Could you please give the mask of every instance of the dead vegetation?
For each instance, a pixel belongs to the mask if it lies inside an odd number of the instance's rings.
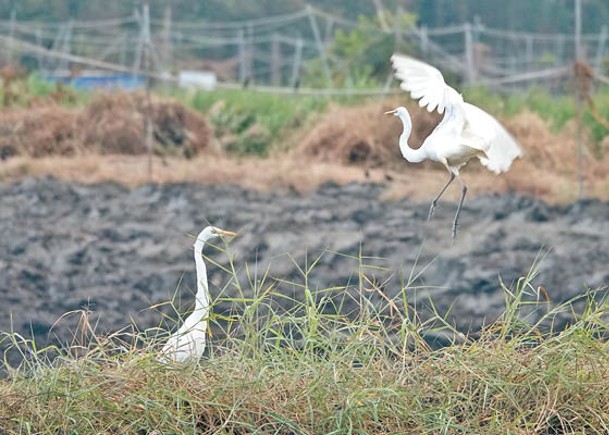
[[[99,94],[86,108],[66,108],[55,104],[43,105],[26,109],[3,110],[0,120],[0,149],[3,156],[22,155],[36,158],[46,156],[72,156],[90,153],[105,154],[142,154],[146,152],[144,136],[146,105],[143,95],[138,94],[116,93],[114,94]],[[221,152],[214,138],[212,127],[202,116],[177,101],[158,98],[153,98],[152,113],[154,128],[154,152],[158,155],[167,156],[192,157],[202,151],[209,155],[217,155]]]
[[[214,136],[211,126],[201,115],[172,100],[153,99],[155,154],[164,158],[154,164],[153,182],[193,181],[206,184],[229,183],[260,191],[279,190],[305,192],[331,180],[343,185],[351,181],[387,183],[387,198],[395,199],[407,196],[424,201],[437,192],[443,181],[443,167],[432,162],[409,164],[402,159],[397,144],[402,127],[398,119],[382,114],[398,105],[400,101],[371,102],[355,107],[333,106],[312,126],[305,127],[282,149],[278,148],[269,158],[224,156],[223,147]],[[112,180],[133,186],[151,182],[140,155],[145,153],[144,140],[145,103],[142,95],[112,94],[97,96],[85,109],[70,109],[53,104],[27,109],[4,110],[0,119],[0,157],[19,155],[0,165],[0,180],[11,180],[27,175],[39,176],[49,174],[65,179],[89,183]],[[524,148],[526,157],[514,163],[509,172],[497,178],[474,161],[464,168],[471,195],[514,191],[529,194],[551,202],[569,203],[577,198],[577,157],[574,122],[569,123],[561,132],[554,132],[549,124],[533,112],[524,111],[513,117],[500,120]],[[585,188],[588,196],[609,200],[609,159],[606,152],[609,143],[607,138],[593,150],[585,150]],[[412,104],[409,109],[413,117],[414,130],[409,141],[412,147],[418,147],[439,121],[439,115],[429,114]],[[449,189],[446,198],[456,198],[458,192]],[[191,161],[183,158],[198,156]]]
[[[348,164],[363,164],[369,167],[395,167],[397,162],[402,164],[397,142],[402,130],[402,124],[395,118],[383,113],[396,107],[397,103],[386,103],[381,105],[375,102],[356,107],[333,107],[326,113],[318,124],[297,139],[298,144],[294,154],[315,161]],[[409,140],[410,146],[418,148],[442,117],[411,106],[409,108],[413,118],[413,130]]]
[[[397,181],[392,184],[388,197],[395,198],[406,196],[418,197],[421,191],[431,194],[439,187],[442,181],[432,182],[433,187],[427,188],[428,172],[445,171],[441,166],[430,162],[415,165],[409,164],[402,159],[397,144],[402,127],[398,119],[382,115],[384,111],[392,109],[400,103],[390,102],[381,106],[377,103],[351,108],[338,107],[329,111],[320,122],[301,138],[294,153],[299,158],[305,158],[311,162],[326,162],[383,168],[392,173],[391,178]],[[523,111],[514,117],[500,120],[525,150],[525,157],[514,164],[509,172],[497,178],[473,161],[465,169],[473,193],[515,191],[529,194],[553,202],[569,202],[577,197],[577,153],[574,121],[570,122],[561,132],[553,132],[549,123],[533,112]],[[586,148],[584,152],[586,189],[588,195],[605,199],[609,198],[607,191],[609,184],[609,161],[607,146],[609,138],[601,143],[600,153]],[[408,108],[413,118],[413,131],[409,140],[409,145],[417,149],[441,118],[411,104]],[[435,179],[442,178],[436,172]]]
[[[2,103],[3,107],[9,107],[17,101],[18,93],[22,90],[23,86],[21,85],[27,75],[27,71],[21,65],[9,64],[0,69],[0,77],[2,80]]]

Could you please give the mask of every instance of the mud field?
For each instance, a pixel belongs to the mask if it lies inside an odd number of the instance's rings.
[[[587,289],[609,285],[609,204],[590,199],[567,206],[551,206],[532,198],[517,195],[485,196],[467,200],[462,212],[457,243],[451,243],[450,228],[456,204],[441,202],[431,223],[426,222],[429,204],[408,201],[384,202],[379,199],[386,187],[376,184],[324,185],[311,195],[257,193],[230,186],[205,187],[193,184],[152,185],[131,189],[108,183],[88,186],[47,178],[28,179],[0,186],[0,297],[3,302],[0,319],[0,331],[13,330],[46,341],[49,335],[68,341],[68,326],[50,329],[63,313],[85,307],[93,310],[99,332],[115,331],[133,321],[142,328],[159,325],[161,314],[150,306],[169,300],[178,287],[185,306],[193,300],[194,270],[191,248],[193,235],[208,223],[242,233],[229,244],[242,283],[247,282],[245,264],[262,274],[270,263],[270,276],[302,283],[302,278],[290,255],[300,266],[324,253],[308,279],[312,289],[357,283],[357,261],[348,257],[361,253],[370,258],[366,263],[383,267],[365,271],[389,295],[395,295],[409,277],[419,275],[408,291],[414,301],[423,304],[430,296],[441,312],[452,306],[450,318],[465,332],[476,328],[502,313],[504,298],[498,280],[510,285],[528,271],[542,251],[549,250],[533,283],[546,289],[552,303],[559,303]],[[208,265],[212,293],[218,292],[229,277],[212,265]],[[204,253],[221,264],[229,262],[225,253],[209,248]],[[218,303],[215,312],[229,311],[229,305]],[[298,286],[290,290],[298,297]],[[223,294],[230,297],[231,286]]]

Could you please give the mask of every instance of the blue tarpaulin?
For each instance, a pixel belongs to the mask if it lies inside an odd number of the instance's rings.
[[[78,89],[89,90],[101,89],[110,90],[114,89],[127,90],[132,90],[145,87],[145,77],[131,74],[89,74],[81,75],[71,78],[68,76],[55,76],[51,75],[45,76],[45,79],[55,83],[60,82],[64,84],[68,84]]]

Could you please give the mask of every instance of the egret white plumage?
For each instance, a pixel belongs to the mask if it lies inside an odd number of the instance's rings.
[[[413,99],[419,99],[419,107],[426,107],[428,112],[436,110],[445,116],[417,150],[410,148],[407,142],[412,128],[412,123],[408,111],[403,107],[387,112],[400,118],[404,128],[399,140],[399,148],[404,158],[413,164],[428,159],[442,163],[449,172],[449,179],[431,203],[428,219],[430,221],[439,199],[456,177],[460,181],[461,187],[461,195],[452,226],[452,239],[456,237],[458,219],[467,190],[467,186],[459,175],[459,169],[472,158],[477,157],[484,166],[497,174],[507,171],[514,160],[523,155],[522,149],[512,136],[505,130],[495,118],[481,109],[464,101],[461,95],[453,88],[446,84],[440,71],[434,67],[421,61],[404,55],[394,54],[391,58],[396,78],[401,81],[401,88],[410,93]]]
[[[195,361],[199,359],[205,350],[208,319],[210,312],[210,295],[208,287],[207,270],[202,255],[203,246],[211,239],[218,237],[234,237],[235,233],[212,226],[208,226],[200,232],[194,244],[194,257],[196,268],[197,290],[195,297],[195,309],[185,320],[182,326],[168,339],[161,352],[159,360],[165,362],[173,361],[180,362]]]

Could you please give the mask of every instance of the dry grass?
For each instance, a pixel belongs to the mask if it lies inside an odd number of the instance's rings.
[[[285,156],[266,158],[197,157],[189,160],[177,158],[153,158],[153,180],[148,179],[146,158],[142,156],[101,155],[85,155],[73,158],[49,157],[36,159],[25,157],[16,157],[0,163],[0,181],[13,181],[28,176],[40,177],[50,175],[61,179],[89,184],[107,181],[113,181],[129,186],[139,186],[152,181],[158,183],[170,183],[187,181],[209,185],[226,183],[261,192],[310,192],[326,182],[334,182],[343,185],[353,181],[382,183],[388,186],[384,198],[390,200],[407,197],[421,201],[429,200],[445,182],[446,174],[443,168],[431,165],[424,169],[401,161],[402,169],[364,168],[359,166],[311,161],[304,163],[300,160]],[[574,172],[561,173],[537,168],[527,162],[526,158],[516,162],[508,173],[497,176],[485,170],[473,168],[477,163],[472,162],[462,173],[470,188],[468,195],[473,196],[489,193],[522,192],[541,198],[551,203],[568,203],[577,198],[577,178]],[[589,177],[586,186],[587,195],[609,201],[609,171],[604,174],[597,174],[595,178]],[[458,200],[459,188],[450,188],[446,194],[445,199]]]
[[[106,154],[118,153],[123,154],[142,154],[146,152],[144,137],[146,107],[144,95],[139,94],[115,93],[117,94],[98,94],[86,108],[67,108],[54,104],[39,105],[28,109],[6,109],[2,111],[0,119],[0,151],[6,155],[23,155],[35,158],[54,155],[71,156],[91,153]],[[174,156],[191,157],[200,152],[216,155],[220,154],[220,149],[213,136],[213,130],[203,117],[180,103],[170,100],[154,98],[152,106],[153,129],[155,154]]]
[[[81,153],[84,148],[76,133],[76,115],[74,110],[61,107],[46,107],[42,106],[36,109],[21,109],[1,110],[0,115],[0,151],[4,154],[10,155],[21,154],[33,157],[39,157],[53,154],[58,155],[71,156]]]
[[[19,369],[7,367],[9,376],[0,380],[0,425],[5,433],[164,433],[239,434],[254,433],[307,434],[311,433],[556,434],[579,433],[602,434],[609,432],[609,347],[606,342],[609,301],[591,293],[576,300],[584,309],[563,332],[547,330],[557,315],[572,310],[571,302],[552,308],[532,284],[537,266],[512,289],[503,288],[506,304],[504,315],[473,338],[454,330],[440,315],[423,322],[411,309],[404,309],[415,290],[406,283],[395,300],[372,298],[382,289],[370,288],[372,281],[365,276],[365,257],[355,258],[358,282],[343,288],[314,289],[307,277],[318,259],[301,268],[302,276],[294,282],[270,281],[266,278],[240,285],[231,262],[228,283],[244,294],[230,301],[236,305],[224,339],[212,338],[209,355],[194,366],[163,365],[154,360],[163,339],[156,331],[119,333],[106,337],[96,336],[85,312],[76,336],[81,337],[71,349],[40,349],[13,333],[0,336],[0,344],[21,350],[25,360]],[[454,338],[452,344],[433,351],[424,338],[430,333]],[[354,295],[359,302],[359,311],[342,316],[340,299]],[[278,307],[277,300],[287,300],[294,304],[292,309]],[[303,294],[300,302],[290,298],[295,288]],[[59,355],[52,363],[47,360],[47,353]],[[211,331],[219,329],[212,316]]]
[[[370,167],[396,167],[401,158],[397,143],[397,139],[401,133],[402,127],[400,122],[394,118],[383,113],[394,108],[399,103],[387,102],[381,105],[377,102],[371,102],[357,107],[346,107],[336,106],[329,109],[318,123],[295,139],[294,155],[300,158],[306,158],[311,161],[366,165]],[[419,109],[414,105],[409,105],[413,118],[413,130],[409,139],[409,144],[417,149],[437,124],[442,117]]]
[[[288,151],[279,148],[267,158],[241,158],[224,156],[205,121],[182,105],[165,100],[156,100],[154,107],[156,144],[158,153],[165,156],[163,160],[155,159],[153,181],[158,183],[189,181],[206,184],[229,183],[260,191],[309,191],[328,181],[345,184],[351,181],[385,183],[388,187],[386,199],[397,199],[407,196],[417,200],[427,200],[438,191],[445,179],[444,168],[431,162],[415,165],[409,164],[400,157],[397,142],[402,128],[398,119],[381,114],[399,104],[393,100],[382,104],[372,102],[356,107],[333,107],[316,123],[288,141]],[[25,176],[52,175],[63,179],[89,183],[113,181],[132,186],[149,182],[145,157],[124,155],[142,153],[143,120],[141,96],[118,95],[98,97],[89,107],[78,112],[60,107],[40,107],[35,109],[7,111],[0,122],[0,151],[7,147],[17,147],[25,155],[0,162],[0,180],[12,180]],[[497,177],[485,170],[476,162],[471,162],[463,171],[472,195],[515,191],[532,195],[554,203],[572,202],[577,196],[577,160],[574,125],[570,124],[560,133],[553,132],[548,124],[534,113],[522,112],[516,116],[502,121],[527,152],[508,172]],[[585,152],[586,194],[609,201],[609,156],[601,144],[601,152]],[[415,127],[410,143],[417,148],[438,122],[438,118],[410,105]],[[458,199],[458,189],[449,189],[446,199]],[[199,157],[189,160],[171,156],[189,156],[198,153]],[[54,157],[48,154],[57,154],[71,158]]]

